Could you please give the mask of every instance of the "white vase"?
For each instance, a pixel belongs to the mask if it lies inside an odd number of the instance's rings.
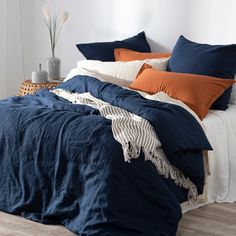
[[[48,75],[49,80],[59,80],[60,78],[60,72],[61,62],[59,58],[55,57],[50,57],[49,59],[48,57],[46,62]]]

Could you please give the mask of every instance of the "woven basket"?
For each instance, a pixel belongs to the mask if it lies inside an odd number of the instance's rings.
[[[43,88],[51,89],[52,88],[60,84],[61,83],[55,82],[39,83],[32,83],[32,81],[30,80],[26,80],[22,82],[21,87],[19,92],[19,96],[23,96],[27,94],[33,94],[39,90]]]

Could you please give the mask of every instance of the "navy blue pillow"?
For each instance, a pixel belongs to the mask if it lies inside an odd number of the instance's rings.
[[[144,31],[140,33],[130,38],[121,41],[107,42],[106,42],[84,43],[76,45],[80,52],[88,59],[92,60],[111,61],[115,61],[114,54],[114,49],[117,48],[124,48],[133,50],[141,52],[151,52],[150,47],[146,39]]]
[[[201,44],[193,42],[187,39],[181,35],[177,41],[170,59],[167,70],[175,72],[197,74],[211,76],[226,79],[234,79],[236,71],[236,44],[226,45],[215,45]],[[224,110],[228,109],[228,103],[230,98],[232,87],[230,87],[215,101],[211,108],[213,109]]]

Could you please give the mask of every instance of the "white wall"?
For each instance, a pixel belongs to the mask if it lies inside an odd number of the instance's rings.
[[[23,54],[27,54],[27,51],[22,48],[23,43],[25,46],[28,38],[29,27],[27,23],[29,18],[27,8],[27,0],[22,1],[20,0],[1,0],[0,3],[0,98],[4,98],[10,95],[17,94],[19,90],[20,85],[25,76]],[[24,20],[26,22],[23,29],[21,26]]]
[[[191,39],[196,41],[208,43],[219,43],[223,44],[232,43],[236,43],[236,13],[235,15],[236,4],[236,0],[96,0],[17,0],[25,3],[22,11],[24,24],[22,28],[24,39],[24,55],[25,78],[28,79],[32,71],[35,70],[39,62],[45,63],[46,58],[50,56],[50,49],[48,33],[41,13],[41,6],[48,2],[52,9],[67,10],[70,15],[68,20],[64,26],[56,50],[56,55],[62,59],[62,75],[65,76],[71,68],[75,67],[77,61],[83,58],[75,46],[76,43],[82,42],[103,41],[121,39],[134,35],[141,31],[145,31],[153,51],[171,51],[179,35],[182,34]]]

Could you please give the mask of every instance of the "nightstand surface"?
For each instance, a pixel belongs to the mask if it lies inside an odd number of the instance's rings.
[[[39,90],[45,88],[50,89],[62,83],[62,80],[58,80],[52,81],[51,80],[45,83],[32,83],[32,81],[30,80],[26,80],[22,82],[19,92],[19,96],[23,96],[27,94],[33,94]]]

